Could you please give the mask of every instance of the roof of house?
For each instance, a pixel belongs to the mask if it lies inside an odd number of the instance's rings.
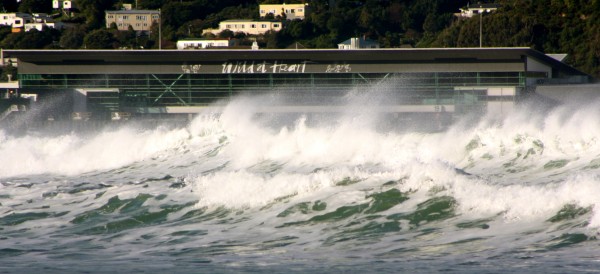
[[[274,20],[263,20],[245,19],[231,19],[227,20],[221,21],[221,23],[226,23],[224,22],[231,23],[239,23],[250,22],[259,23],[266,22],[275,23],[279,23],[282,21]]]
[[[157,10],[117,10],[111,11],[107,10],[106,13],[121,14],[147,14],[149,13],[158,14],[161,12]]]
[[[203,38],[182,38],[184,39],[179,39],[178,42],[181,41],[228,41],[231,39],[217,38],[213,39]]]
[[[476,9],[496,9],[500,7],[498,4],[475,4],[471,5],[467,5],[467,7],[462,9],[465,9],[463,10]]]
[[[308,4],[296,3],[297,4],[284,3],[282,4],[259,4],[259,6],[289,6],[308,6]]]

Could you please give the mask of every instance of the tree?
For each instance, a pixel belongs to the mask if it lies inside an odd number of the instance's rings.
[[[0,72],[1,70],[0,77],[0,81],[8,81],[9,78],[11,78],[11,80],[16,80],[18,75],[17,68],[12,65],[12,62],[9,62],[8,65],[4,66],[5,67],[0,67]]]
[[[50,13],[52,10],[52,3],[51,1],[43,0],[22,0],[18,8],[19,13],[20,12],[29,13]]]
[[[105,27],[104,19],[106,10],[111,10],[116,2],[115,0],[76,0],[77,6],[80,10],[83,15],[86,19],[86,24],[89,29],[94,29],[101,28]]]
[[[178,29],[180,27],[186,22],[190,21],[194,18],[190,3],[169,2],[162,7],[161,13],[163,26],[170,26],[174,29]]]
[[[38,29],[33,29],[27,32],[23,32],[15,33],[9,35],[0,43],[0,47],[4,48],[19,49],[42,49],[47,47],[51,47],[56,40],[59,39],[60,32],[54,29],[49,28],[45,28],[41,31],[36,30]]]
[[[168,0],[137,0],[138,8],[139,9],[148,9],[153,10],[161,8],[167,1]]]
[[[335,45],[334,39],[329,35],[320,35],[315,41],[315,47],[318,48],[333,48],[337,47]]]
[[[105,29],[98,29],[92,31],[84,37],[84,47],[88,49],[110,49],[114,48],[112,43],[116,42],[112,33]]]
[[[12,28],[13,27],[9,26],[0,25],[0,41],[5,39],[7,36],[12,34]]]
[[[111,30],[116,41],[119,47],[128,48],[139,48],[139,44],[137,40],[137,33],[130,24],[127,31],[125,31]]]
[[[228,29],[226,29],[222,31],[216,36],[219,38],[224,39],[233,38],[234,36],[234,32]]]
[[[86,30],[85,26],[79,26],[70,28],[64,30],[60,38],[59,43],[60,47],[67,49],[78,49],[82,47],[84,38],[86,34]]]
[[[2,8],[3,12],[14,12],[18,11],[18,5],[16,0],[3,0],[2,3]]]

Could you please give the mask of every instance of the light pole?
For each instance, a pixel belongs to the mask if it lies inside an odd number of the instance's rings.
[[[482,45],[482,17],[483,11],[481,11],[480,14],[480,33],[479,37],[480,36],[479,46],[481,49]]]
[[[158,9],[159,13],[159,19],[158,17],[159,23],[159,50],[163,49],[162,48],[162,37],[161,30],[162,20],[161,9]]]
[[[479,46],[481,49],[482,45],[482,15],[485,11],[486,12],[488,13],[492,11],[489,9],[483,9],[479,12],[480,18],[480,32],[479,36],[480,36]]]

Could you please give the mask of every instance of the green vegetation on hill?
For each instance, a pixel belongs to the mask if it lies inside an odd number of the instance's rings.
[[[600,0],[500,0],[483,2],[500,4],[500,8],[494,12],[470,18],[459,18],[454,15],[461,8],[476,2],[467,0],[289,0],[285,3],[308,3],[312,11],[305,20],[287,21],[283,30],[255,37],[224,31],[219,37],[240,39],[243,45],[248,45],[255,39],[262,48],[284,48],[297,43],[307,48],[335,48],[337,44],[351,37],[361,36],[379,41],[381,47],[478,47],[480,22],[483,29],[483,46],[505,47],[516,46],[532,47],[545,53],[569,53],[568,63],[600,78]],[[116,49],[121,48],[158,48],[158,26],[154,26],[151,34],[138,34],[133,30],[119,31],[114,28],[106,28],[104,20],[104,10],[116,10],[126,3],[137,5],[138,9],[161,9],[162,18],[162,49],[174,48],[178,39],[200,37],[203,29],[217,27],[219,22],[228,19],[259,19],[258,4],[283,3],[278,0],[178,0],[74,0],[76,9],[71,17],[55,11],[57,19],[69,24],[69,28],[60,31],[51,29],[18,33],[12,33],[9,27],[0,27],[0,48],[67,48],[71,49],[86,48]],[[49,0],[22,0],[19,4],[14,0],[3,1],[3,8],[8,12],[52,12]]]
[[[483,30],[483,47],[512,47],[517,46],[532,47],[542,52],[549,53],[569,53],[566,62],[579,69],[600,78],[600,0],[499,0],[495,3],[500,4],[500,8],[494,13],[486,14],[481,18]],[[471,47],[479,44],[479,17],[468,20],[454,20],[450,26],[446,28],[437,35],[436,39],[424,45],[430,47]]]

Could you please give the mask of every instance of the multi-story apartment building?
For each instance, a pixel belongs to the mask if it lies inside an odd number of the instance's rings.
[[[287,4],[263,4],[259,5],[259,9],[260,17],[264,17],[269,14],[273,14],[275,16],[280,16],[285,15],[285,18],[289,20],[299,19],[303,20],[308,13],[309,6],[306,4]]]
[[[263,34],[271,30],[278,31],[282,29],[282,23],[275,21],[264,21],[242,20],[227,20],[219,23],[219,29],[205,29],[202,33],[203,35],[208,33],[217,34],[225,30],[229,30],[233,32],[241,32],[252,35],[256,35]]]
[[[118,30],[128,30],[130,25],[136,31],[143,31],[147,32],[151,30],[151,27],[154,22],[160,22],[160,12],[153,10],[120,10],[116,11],[105,11],[106,27],[110,28],[111,24],[114,23],[116,24]]]

